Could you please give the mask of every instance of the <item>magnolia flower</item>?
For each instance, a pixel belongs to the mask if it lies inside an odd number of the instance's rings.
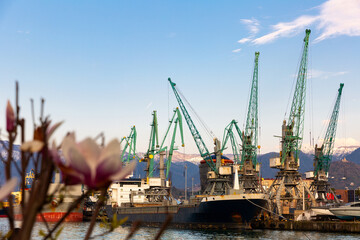
[[[8,132],[13,132],[15,129],[16,125],[15,114],[13,109],[11,105],[9,100],[8,99],[6,110],[6,128]]]
[[[4,184],[0,189],[0,201],[4,200],[7,196],[8,197],[15,188],[17,185],[17,178],[13,178],[11,179]]]
[[[88,186],[89,188],[96,189],[103,187],[107,187],[112,181],[121,180],[132,172],[137,162],[133,161],[124,168],[120,158],[121,153],[120,146],[120,142],[116,139],[112,140],[108,145],[101,149],[92,138],[87,138],[81,142],[76,143],[74,134],[70,134],[63,139],[62,147],[62,151],[65,161],[64,163],[59,163],[61,159],[55,159],[54,161],[58,166],[64,170],[63,175],[70,182],[81,182]]]
[[[33,153],[41,151],[45,145],[44,140],[45,142],[45,140],[41,133],[41,127],[40,127],[36,129],[34,135],[34,140],[25,142],[21,145],[21,150],[25,152],[29,152]],[[49,121],[47,125],[46,126],[46,135],[47,139],[51,139],[50,138],[55,131],[63,122],[59,122],[50,127],[49,126],[51,122]]]

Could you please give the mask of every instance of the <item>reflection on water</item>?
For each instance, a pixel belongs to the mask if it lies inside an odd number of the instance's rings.
[[[324,239],[336,239],[341,240],[360,239],[360,234],[329,233],[311,232],[281,231],[263,230],[219,231],[209,231],[187,230],[167,229],[161,239],[168,240],[175,240],[220,239],[284,239],[288,240],[307,239],[317,240]],[[64,228],[59,239],[83,239],[86,233],[89,224],[88,222],[84,223],[64,223]],[[113,232],[104,236],[98,237],[95,239],[113,240],[124,239],[130,230],[130,227],[119,227]],[[157,228],[153,228],[143,227],[135,234],[132,239],[137,239],[141,240],[146,239],[153,239],[156,235],[159,229]],[[45,225],[41,223],[36,223],[33,233],[32,239],[43,239],[38,235],[41,229],[46,230]],[[0,231],[4,233],[8,228],[8,224],[7,219],[3,218],[0,221]],[[100,235],[106,230],[97,224],[93,231],[93,235]]]

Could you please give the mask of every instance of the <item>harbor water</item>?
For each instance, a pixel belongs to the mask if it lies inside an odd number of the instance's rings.
[[[161,239],[180,239],[178,240],[207,239],[284,239],[288,240],[303,239],[314,239],[318,240],[323,239],[337,239],[341,240],[360,239],[360,234],[331,233],[317,232],[266,230],[260,230],[214,231],[189,230],[167,229],[162,236]],[[81,222],[77,223],[63,223],[64,228],[59,238],[60,239],[68,239],[79,240],[84,238],[89,224],[88,222]],[[131,239],[137,239],[141,240],[146,239],[154,239],[160,228],[141,227],[134,235]],[[116,240],[125,238],[130,231],[130,227],[125,226],[118,228],[112,232],[104,236],[100,236],[95,238],[96,239]],[[33,233],[32,239],[42,239],[39,234],[40,230],[46,231],[46,226],[42,223],[36,223]],[[8,229],[7,219],[3,218],[0,221],[0,231],[4,234]],[[93,232],[93,236],[102,234],[106,229],[101,227],[98,222]]]

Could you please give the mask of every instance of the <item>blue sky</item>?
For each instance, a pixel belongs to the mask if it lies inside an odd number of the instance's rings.
[[[151,111],[158,110],[160,137],[165,133],[168,119],[177,103],[166,78],[171,77],[196,111],[218,138],[222,138],[224,128],[234,118],[244,125],[255,51],[260,51],[259,66],[260,101],[259,105],[261,153],[279,150],[279,140],[272,136],[281,134],[281,125],[287,111],[300,57],[305,28],[311,28],[309,59],[309,73],[304,134],[304,146],[310,142],[309,131],[317,139],[325,134],[324,124],[330,115],[340,82],[345,83],[337,136],[337,145],[360,145],[359,110],[360,99],[359,94],[360,0],[298,1],[48,1],[2,0],[0,4],[0,112],[5,113],[6,102],[9,98],[14,105],[14,81],[18,80],[20,84],[21,115],[27,119],[27,136],[31,138],[30,98],[34,98],[38,114],[40,98],[46,98],[46,113],[50,115],[54,122],[65,120],[55,137],[59,143],[66,132],[75,131],[79,139],[105,132],[107,142],[114,137],[121,138],[129,133],[131,126],[135,125],[138,132],[138,151],[146,151],[150,133]],[[185,153],[197,153],[196,147],[185,125],[186,141]],[[212,141],[199,126],[208,148],[212,149]],[[4,129],[5,120],[0,118],[0,128]]]

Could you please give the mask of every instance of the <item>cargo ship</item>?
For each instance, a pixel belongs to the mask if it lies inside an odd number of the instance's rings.
[[[48,222],[57,222],[66,214],[69,207],[82,193],[82,185],[75,185],[73,186],[66,186],[65,191],[61,193],[65,195],[64,196],[61,201],[58,191],[53,197],[50,203],[43,207],[42,212],[43,218],[39,213],[36,217],[36,221],[41,222],[45,220]],[[63,220],[66,222],[79,222],[83,221],[83,203],[81,203]],[[55,175],[54,182],[50,184],[48,192],[52,193],[56,191],[56,189],[61,189],[65,186],[60,180],[60,173],[56,171]],[[32,183],[34,179],[34,172],[30,171],[26,176],[25,180],[26,184],[24,200],[26,201],[28,193],[31,187]],[[21,207],[19,204],[14,208],[15,214],[15,220],[22,221]]]
[[[200,228],[244,228],[253,218],[258,216],[262,209],[265,209],[268,203],[266,195],[262,193],[242,193],[237,189],[233,187],[221,195],[195,195],[190,197],[190,201],[180,202],[173,198],[170,191],[170,182],[160,178],[153,177],[145,179],[127,179],[113,183],[109,189],[109,197],[106,209],[107,215],[110,220],[116,214],[118,220],[127,217],[127,224],[137,221],[141,221],[143,225],[150,226],[161,226],[166,220],[169,214],[173,217],[170,226],[178,228],[189,228],[193,229]],[[237,171],[231,179],[234,181],[238,181]],[[232,160],[227,163],[232,167]],[[234,186],[235,184],[229,184]]]

